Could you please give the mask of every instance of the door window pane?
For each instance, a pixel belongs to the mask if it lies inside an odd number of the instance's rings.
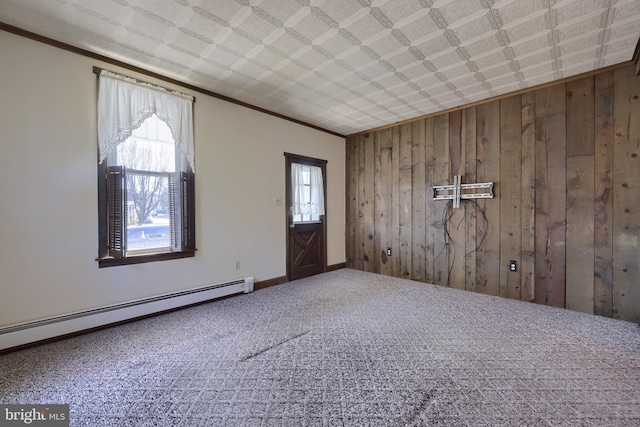
[[[314,183],[312,183],[312,173],[321,174],[320,168],[316,166],[310,166],[301,164],[293,163],[291,168],[292,178],[292,188],[294,195],[294,203],[301,204],[292,208],[294,223],[309,222],[315,222],[320,221],[320,214],[313,204],[324,203],[323,199],[318,199],[317,195],[323,192],[322,181]]]

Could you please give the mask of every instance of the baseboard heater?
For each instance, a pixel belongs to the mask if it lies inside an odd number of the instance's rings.
[[[44,319],[24,323],[0,328],[0,351],[48,339],[156,313],[238,293],[248,293],[253,291],[254,285],[254,277],[247,278],[146,298]]]

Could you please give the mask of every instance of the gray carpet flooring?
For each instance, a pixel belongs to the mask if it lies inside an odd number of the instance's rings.
[[[640,328],[636,324],[526,303],[344,269],[45,345],[0,356],[0,403],[70,403],[71,426],[497,426],[640,426]]]

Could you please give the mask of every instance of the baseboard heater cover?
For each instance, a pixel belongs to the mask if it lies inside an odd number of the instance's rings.
[[[93,328],[152,314],[238,293],[248,293],[254,290],[254,277],[247,278],[195,288],[98,308],[24,323],[0,328],[0,350],[7,349]]]

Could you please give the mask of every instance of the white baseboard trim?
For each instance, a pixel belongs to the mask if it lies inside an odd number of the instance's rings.
[[[98,308],[0,328],[0,351],[60,336],[156,313],[238,293],[248,293],[253,291],[254,285],[254,277],[248,277],[243,279],[186,290]]]

